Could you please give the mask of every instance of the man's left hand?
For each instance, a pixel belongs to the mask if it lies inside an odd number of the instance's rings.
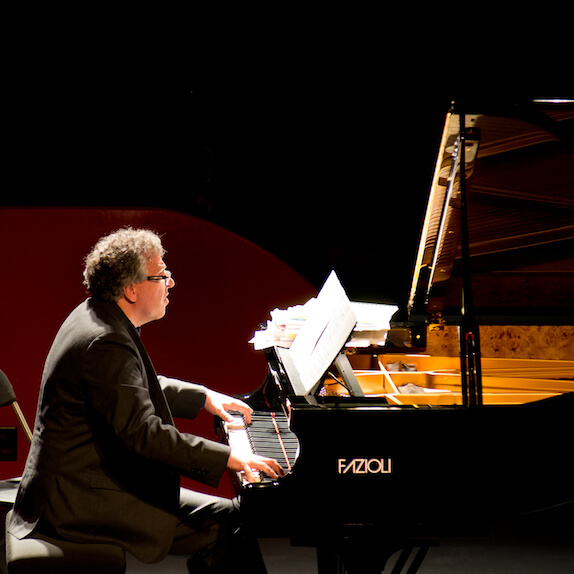
[[[218,416],[226,422],[233,422],[233,418],[228,411],[231,410],[241,412],[245,417],[246,424],[250,424],[252,410],[247,404],[240,400],[206,388],[206,399],[204,407],[208,412],[216,416]]]

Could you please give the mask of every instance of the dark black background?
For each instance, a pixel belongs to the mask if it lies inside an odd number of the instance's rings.
[[[153,8],[106,12],[94,10],[25,13],[8,20],[9,36],[5,84],[9,102],[5,104],[8,186],[4,195],[7,205],[71,205],[149,207],[179,210],[220,224],[277,255],[319,288],[331,269],[336,269],[352,299],[402,304],[407,294],[444,118],[452,99],[547,96],[563,76],[553,69],[559,36],[554,34],[552,44],[541,43],[539,36],[492,15],[469,18],[439,7],[421,9],[286,2],[263,6],[226,8],[209,7],[181,12]]]

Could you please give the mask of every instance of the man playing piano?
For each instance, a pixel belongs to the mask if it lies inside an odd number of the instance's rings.
[[[238,535],[238,502],[179,488],[180,474],[210,485],[216,485],[227,468],[244,472],[248,480],[253,480],[253,471],[262,471],[275,478],[284,472],[275,460],[237,452],[222,444],[178,431],[173,424],[173,417],[194,418],[201,408],[228,421],[228,410],[241,411],[249,420],[251,409],[244,403],[199,385],[157,375],[138,334],[141,326],[165,316],[169,291],[176,284],[163,260],[164,250],[159,237],[151,231],[125,228],[100,239],[86,259],[83,279],[92,296],[77,307],[62,324],[45,363],[33,440],[8,530],[20,539],[37,531],[72,541],[116,543],[145,563],[159,562],[169,553],[190,555],[189,572],[231,572],[231,561],[245,560],[251,572],[266,571],[256,543]]]

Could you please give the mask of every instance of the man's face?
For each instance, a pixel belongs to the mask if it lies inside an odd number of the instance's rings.
[[[153,278],[145,281],[134,286],[137,290],[137,298],[136,303],[139,320],[140,325],[160,319],[166,314],[166,308],[169,303],[168,295],[169,289],[173,287],[175,283],[166,267],[166,266],[160,255],[149,260],[147,264],[147,275]],[[168,279],[162,279],[159,277],[168,277]]]

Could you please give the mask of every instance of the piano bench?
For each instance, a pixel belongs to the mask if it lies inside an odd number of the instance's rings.
[[[57,540],[36,533],[33,537],[19,539],[6,531],[6,562],[8,574],[79,574],[124,574],[126,570],[126,558],[124,550],[118,546],[98,543],[88,544]]]

